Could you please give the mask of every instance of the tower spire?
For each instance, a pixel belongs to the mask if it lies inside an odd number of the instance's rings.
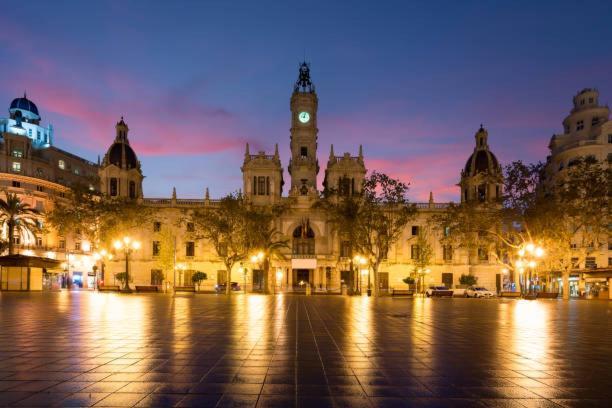
[[[333,160],[334,156],[335,156],[334,152],[334,148],[332,143],[330,149],[330,154],[329,159],[330,161]]]
[[[275,143],[274,159],[277,160],[279,159],[279,156],[278,143]]]

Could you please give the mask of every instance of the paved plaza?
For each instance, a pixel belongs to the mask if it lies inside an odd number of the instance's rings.
[[[176,297],[161,294],[127,295],[84,292],[64,293],[0,293],[0,406],[68,406],[317,407],[550,407],[607,406],[612,396],[612,339],[611,322],[612,301],[545,301],[457,299],[380,299],[333,296],[231,296],[203,295]]]

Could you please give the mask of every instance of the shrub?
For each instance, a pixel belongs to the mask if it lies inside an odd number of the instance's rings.
[[[414,285],[416,281],[415,280],[413,277],[407,277],[402,280],[405,284],[410,285]]]
[[[195,272],[192,276],[192,281],[194,284],[198,284],[202,281],[207,279],[207,274],[203,272],[199,271],[197,272]]]
[[[125,283],[126,277],[126,272],[115,273],[115,279],[121,282],[121,283]],[[133,278],[131,274],[130,275],[130,282],[133,282]]]
[[[468,275],[462,274],[459,280],[460,284],[469,286],[474,285],[477,283],[478,278],[473,275],[469,274]]]

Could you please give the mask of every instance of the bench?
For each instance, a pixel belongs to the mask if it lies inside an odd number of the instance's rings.
[[[519,298],[521,297],[521,293],[519,292],[513,292],[503,291],[500,293],[500,297],[515,298]]]
[[[121,288],[117,285],[100,285],[99,287],[98,285],[98,290],[102,292],[107,291],[117,291],[117,293],[120,289]]]
[[[137,292],[158,292],[160,291],[158,286],[152,285],[136,285],[136,287],[135,287]]]
[[[412,290],[405,290],[391,289],[391,294],[390,292],[391,297],[412,297],[414,293]]]

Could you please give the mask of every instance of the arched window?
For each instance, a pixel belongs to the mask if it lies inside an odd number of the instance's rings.
[[[293,233],[293,251],[292,251],[294,255],[315,255],[315,238],[314,231],[308,226],[298,226]]]
[[[481,202],[487,201],[486,200],[486,185],[482,184],[484,185],[479,185],[477,189],[478,200]]]

